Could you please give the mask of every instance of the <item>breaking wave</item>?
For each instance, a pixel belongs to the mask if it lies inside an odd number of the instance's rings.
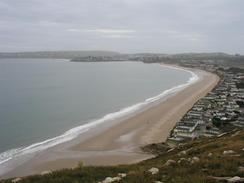
[[[191,73],[191,78],[185,83],[164,91],[160,94],[154,97],[146,99],[145,101],[125,108],[113,113],[108,114],[101,118],[96,120],[94,120],[88,123],[71,129],[67,131],[61,135],[41,142],[35,143],[29,146],[12,149],[4,152],[0,154],[0,167],[1,169],[1,165],[19,156],[33,153],[38,152],[43,150],[54,146],[71,140],[75,138],[81,134],[88,131],[93,128],[100,124],[123,117],[124,117],[142,109],[149,104],[151,104],[157,101],[159,101],[170,94],[173,94],[180,90],[197,81],[199,78],[194,72],[180,68],[173,67],[169,66],[163,66],[165,67],[169,67],[175,69],[183,70],[183,71]]]

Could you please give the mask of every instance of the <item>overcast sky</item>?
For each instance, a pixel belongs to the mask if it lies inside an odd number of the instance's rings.
[[[168,53],[191,52],[213,52],[218,51],[230,53],[240,53],[244,54],[244,0],[0,0],[0,51],[29,51],[52,50],[107,50],[123,52],[153,52]]]

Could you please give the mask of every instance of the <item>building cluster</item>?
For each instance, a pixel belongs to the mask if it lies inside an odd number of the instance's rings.
[[[114,61],[112,62],[117,61],[127,61],[127,59],[122,56],[118,55],[119,56],[91,56],[77,57],[70,60],[73,62],[107,62]]]
[[[170,136],[168,139],[168,143],[175,144],[189,140],[195,139],[201,137],[208,137],[217,136],[234,128],[244,128],[244,74],[243,70],[226,67],[220,67],[211,63],[194,64],[190,63],[185,63],[181,66],[188,66],[216,73],[221,77],[220,81],[213,91],[208,94],[197,102],[187,114],[180,120],[172,131]]]

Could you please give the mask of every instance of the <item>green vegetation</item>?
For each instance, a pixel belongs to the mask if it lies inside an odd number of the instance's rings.
[[[179,145],[178,147],[174,149],[159,155],[153,159],[147,160],[137,164],[131,165],[111,166],[101,167],[83,166],[81,162],[78,167],[74,169],[65,169],[53,172],[46,175],[38,175],[26,177],[19,181],[21,183],[92,183],[102,181],[107,177],[116,177],[120,173],[125,173],[128,175],[118,182],[125,183],[152,183],[156,181],[171,183],[200,183],[207,182],[211,183],[216,181],[209,176],[222,177],[233,177],[235,176],[244,177],[244,172],[243,168],[244,164],[244,131],[238,131],[236,130],[232,132],[221,136],[222,137],[206,138],[197,140],[184,144]],[[147,171],[153,167],[158,168],[159,172],[154,175]],[[150,146],[158,151],[160,147],[165,148],[165,146],[160,146],[152,145],[154,146]],[[166,165],[164,164],[169,160],[174,160],[172,164]],[[9,183],[13,180],[9,179],[1,182],[2,183]],[[219,182],[227,182],[222,180]]]
[[[234,67],[232,67],[227,70],[227,71],[235,73],[244,73],[244,69],[242,68]]]
[[[219,127],[223,126],[223,124],[220,118],[216,117],[213,117],[212,122],[213,120],[213,125],[217,126],[215,127]]]
[[[244,88],[244,81],[243,81],[239,83],[236,83],[237,87],[237,88],[242,89]]]

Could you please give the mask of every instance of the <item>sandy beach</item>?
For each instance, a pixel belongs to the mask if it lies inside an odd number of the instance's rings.
[[[151,106],[143,111],[136,114],[125,119],[121,120],[113,125],[105,124],[92,129],[89,133],[84,133],[77,138],[69,142],[61,144],[38,153],[37,154],[7,173],[0,178],[22,176],[39,173],[45,171],[54,170],[62,168],[68,168],[76,166],[78,162],[82,161],[86,165],[111,165],[135,163],[136,162],[153,157],[152,155],[141,152],[140,147],[152,143],[164,142],[175,125],[182,117],[194,104],[198,100],[209,92],[215,87],[219,80],[217,75],[203,71],[193,69],[189,69],[199,76],[199,80],[198,81],[169,97],[166,100]]]

